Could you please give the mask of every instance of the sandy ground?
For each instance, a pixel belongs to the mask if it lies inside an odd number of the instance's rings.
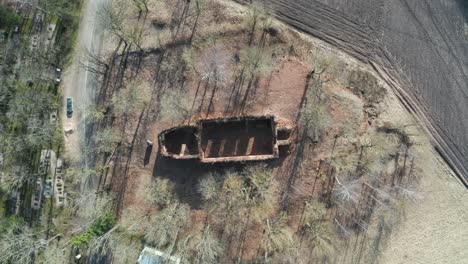
[[[468,202],[468,193],[462,183],[453,174],[447,166],[441,159],[437,159],[431,149],[426,150],[432,152],[432,173],[427,173],[421,181],[420,188],[423,198],[416,203],[410,205],[407,209],[406,219],[402,223],[398,230],[395,230],[390,239],[386,248],[381,256],[381,263],[453,263],[466,263],[468,259],[468,251],[466,247],[468,243],[468,210],[466,206]]]
[[[466,263],[468,259],[468,251],[466,247],[468,243],[468,197],[468,192],[461,181],[429,144],[424,134],[421,139],[423,145],[417,146],[418,150],[415,158],[424,163],[418,188],[420,198],[413,203],[409,203],[402,222],[392,233],[380,255],[379,263],[395,264],[400,263]],[[385,113],[382,118],[395,122],[411,122],[412,118],[399,102],[394,95],[390,94],[388,101],[391,111]]]

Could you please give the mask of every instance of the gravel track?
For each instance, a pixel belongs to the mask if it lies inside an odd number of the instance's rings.
[[[88,166],[88,160],[85,151],[85,145],[89,136],[86,130],[86,113],[84,109],[91,104],[95,93],[97,83],[96,76],[86,70],[81,64],[89,65],[90,61],[83,61],[80,63],[82,52],[88,50],[95,53],[100,50],[101,40],[102,36],[98,24],[98,15],[97,10],[99,5],[102,4],[103,0],[87,0],[83,2],[83,7],[81,12],[80,25],[76,42],[77,46],[70,65],[65,69],[61,93],[64,99],[69,97],[73,98],[73,108],[74,112],[71,118],[66,117],[66,103],[63,104],[62,115],[64,119],[64,128],[73,128],[74,132],[65,138],[65,142],[67,151],[79,157],[82,161],[85,168]],[[97,177],[93,177],[88,180],[90,181],[82,183],[81,190],[97,187]]]
[[[416,1],[404,0],[264,0],[267,6],[275,11],[277,18],[303,32],[330,43],[362,61],[371,64],[383,79],[387,81],[406,108],[416,116],[427,128],[436,149],[468,187],[468,14],[467,9],[462,8],[463,0],[420,0]],[[237,0],[242,3],[247,1]]]

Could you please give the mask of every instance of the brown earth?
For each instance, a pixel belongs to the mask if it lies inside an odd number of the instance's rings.
[[[293,134],[293,146],[288,150],[282,152],[280,159],[267,163],[273,168],[275,181],[287,195],[282,197],[277,206],[285,208],[290,216],[290,228],[296,231],[304,198],[319,196],[322,189],[331,182],[323,176],[330,167],[320,161],[330,156],[330,151],[336,143],[343,148],[351,148],[357,143],[343,139],[338,142],[334,135],[342,134],[344,130],[350,130],[354,136],[372,132],[363,100],[346,87],[346,76],[351,69],[364,69],[353,59],[316,40],[312,40],[279,24],[274,24],[279,30],[279,36],[269,38],[267,42],[276,48],[280,55],[275,57],[271,74],[253,80],[252,89],[244,102],[244,106],[235,103],[232,98],[236,81],[230,79],[217,88],[187,74],[181,86],[184,95],[191,99],[192,117],[184,122],[194,124],[200,118],[226,116],[275,114],[282,124],[297,125],[297,119],[305,92],[307,76],[310,71],[310,51],[321,51],[327,58],[332,53],[336,66],[321,77],[330,80],[324,84],[324,90],[329,99],[328,111],[332,125],[327,128],[319,144],[312,144],[306,136],[299,138],[296,130]],[[205,213],[202,209],[201,197],[197,190],[198,181],[204,175],[210,172],[221,172],[227,169],[238,170],[243,168],[245,164],[227,164],[220,165],[202,164],[195,160],[171,160],[159,156],[157,144],[149,152],[146,145],[146,139],[156,142],[160,132],[175,125],[173,121],[160,120],[161,96],[170,86],[166,83],[159,83],[158,77],[153,75],[157,70],[161,75],[174,73],[161,71],[154,61],[168,60],[181,53],[181,47],[170,47],[164,56],[159,52],[154,51],[144,57],[141,66],[141,75],[149,82],[154,82],[154,94],[149,108],[139,116],[135,116],[127,127],[129,142],[133,142],[128,157],[120,156],[114,163],[116,168],[111,179],[120,196],[122,209],[146,204],[138,193],[152,182],[152,178],[168,178],[176,184],[176,190],[180,200],[192,206],[193,219],[205,220]],[[236,34],[220,36],[216,41],[224,46],[229,58],[235,57],[248,43],[247,33],[235,26],[240,19],[234,15],[233,24],[223,20],[223,26]],[[253,225],[246,230],[243,254],[244,259],[251,259],[256,256],[258,243],[262,230],[259,226]],[[394,117],[406,115],[401,106],[396,100],[389,100],[385,105],[387,112],[393,112],[394,107],[401,110]],[[206,25],[200,27],[199,34],[213,34],[216,30]],[[246,11],[234,6],[229,6],[234,11],[229,14],[242,14]],[[227,68],[235,71],[237,66],[231,59]],[[143,46],[150,47],[152,42],[148,40]],[[397,122],[395,118],[388,122]],[[290,42],[294,49],[290,49]]]

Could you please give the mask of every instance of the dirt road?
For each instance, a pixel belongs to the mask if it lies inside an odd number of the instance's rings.
[[[371,63],[382,76],[391,85],[406,107],[418,117],[428,128],[438,151],[451,166],[458,175],[468,181],[468,106],[468,13],[462,7],[463,1],[449,0],[423,0],[419,1],[393,0],[264,0],[267,6],[273,9],[279,19],[306,33],[323,40],[343,50],[364,62]]]
[[[86,114],[84,108],[92,102],[94,94],[96,82],[95,78],[92,73],[86,71],[82,65],[90,62],[86,61],[80,61],[83,50],[96,51],[100,49],[100,44],[101,38],[97,24],[97,7],[103,0],[89,0],[84,2],[80,23],[80,27],[77,39],[77,46],[71,63],[67,68],[64,73],[62,89],[62,93],[64,102],[63,115],[63,123],[64,129],[74,129],[71,134],[66,135],[65,140],[67,152],[77,156],[83,161],[84,166],[87,166],[86,154],[84,155],[84,147],[86,134],[85,132]],[[73,99],[73,115],[69,119],[66,114],[66,104],[65,100],[69,97]],[[83,183],[82,190],[85,184],[91,187],[97,183],[92,182]]]

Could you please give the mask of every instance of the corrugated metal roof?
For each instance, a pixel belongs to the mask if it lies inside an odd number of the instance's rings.
[[[169,256],[165,253],[153,248],[147,247],[145,247],[142,251],[137,261],[138,264],[164,264],[162,263],[178,264],[180,263],[180,259],[176,257],[172,256]]]

